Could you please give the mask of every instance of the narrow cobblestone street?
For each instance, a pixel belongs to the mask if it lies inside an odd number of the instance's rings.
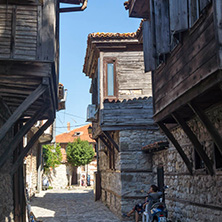
[[[45,222],[90,222],[88,221],[95,222],[120,222],[120,220],[106,207],[99,201],[95,202],[94,199],[93,190],[89,188],[84,189],[82,188],[75,188],[71,190],[53,190],[43,191],[39,194],[37,194],[35,198],[31,201],[32,210],[37,218],[42,220]]]

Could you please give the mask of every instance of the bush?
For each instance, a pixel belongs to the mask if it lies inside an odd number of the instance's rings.
[[[50,167],[51,168],[55,169],[54,168],[61,164],[62,159],[61,146],[58,144],[57,143],[55,148],[54,145],[44,145],[43,148],[44,167],[44,172],[46,173],[50,171]]]

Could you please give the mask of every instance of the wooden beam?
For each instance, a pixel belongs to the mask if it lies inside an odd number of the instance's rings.
[[[70,7],[68,8],[61,8],[59,9],[59,13],[69,12],[82,11],[83,11],[82,8],[83,7]]]
[[[23,137],[26,133],[27,134],[30,129],[35,123],[39,118],[47,109],[48,107],[46,106],[44,106],[34,114],[32,118],[28,120],[26,124],[17,132],[13,139],[9,144],[7,148],[5,150],[3,154],[1,155],[0,160],[0,169],[3,166],[6,161],[11,155],[21,141]]]
[[[79,4],[84,2],[80,0],[59,0],[60,3],[72,4],[81,5]]]
[[[18,168],[23,162],[24,157],[26,156],[29,151],[33,146],[35,143],[48,127],[53,123],[54,119],[52,118],[53,119],[48,119],[48,121],[35,133],[26,146],[21,153],[12,167],[11,172],[12,175],[16,172]]]
[[[214,174],[213,163],[209,158],[203,148],[201,144],[193,132],[187,124],[177,113],[173,113],[172,115],[173,117],[178,123],[182,128],[183,130],[186,134],[190,140],[194,147],[194,148],[200,157],[204,162],[208,170],[209,174],[213,175]]]
[[[221,154],[222,154],[222,138],[220,134],[219,134],[217,130],[208,117],[204,112],[204,111],[199,108],[194,102],[187,103],[193,111],[194,112],[205,127],[211,136],[212,139],[216,145]]]
[[[104,139],[102,135],[97,136],[99,137],[99,138],[110,151],[111,151],[111,150],[110,143],[109,145],[105,139]]]
[[[175,147],[179,153],[181,157],[185,163],[191,175],[193,174],[192,171],[192,164],[185,153],[184,152],[182,148],[177,141],[173,135],[165,125],[163,122],[159,122],[157,123],[162,130],[165,134]]]
[[[110,135],[109,132],[105,131],[103,131],[104,136],[105,136],[110,142],[117,150],[119,153],[119,146],[118,145],[113,139]]]
[[[44,93],[48,86],[43,84],[40,85],[34,90],[23,102],[10,117],[5,124],[1,127],[0,132],[0,141],[2,140],[8,131],[13,125],[22,115],[40,96]]]

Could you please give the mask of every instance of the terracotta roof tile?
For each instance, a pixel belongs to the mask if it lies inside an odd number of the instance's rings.
[[[80,138],[82,140],[86,140],[91,143],[96,141],[92,139],[89,136],[88,131],[88,127],[92,124],[88,124],[82,127],[78,128],[77,128],[69,132],[63,133],[56,136],[56,142],[59,143],[67,143],[72,142],[75,140],[73,139]],[[76,135],[79,133],[80,133],[80,135]]]
[[[136,37],[136,32],[128,33],[112,33],[98,32],[96,33],[92,33],[88,35],[88,39],[135,39]]]

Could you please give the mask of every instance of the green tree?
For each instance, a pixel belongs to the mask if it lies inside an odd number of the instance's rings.
[[[57,143],[55,148],[54,145],[44,145],[43,148],[44,167],[44,172],[48,173],[50,168],[54,168],[61,164],[62,159],[61,146],[58,144]]]
[[[67,160],[70,165],[78,167],[79,166],[85,165],[91,162],[95,154],[92,144],[91,146],[88,141],[82,140],[79,138],[77,138],[74,142],[70,143],[69,142],[66,149],[67,159]]]

